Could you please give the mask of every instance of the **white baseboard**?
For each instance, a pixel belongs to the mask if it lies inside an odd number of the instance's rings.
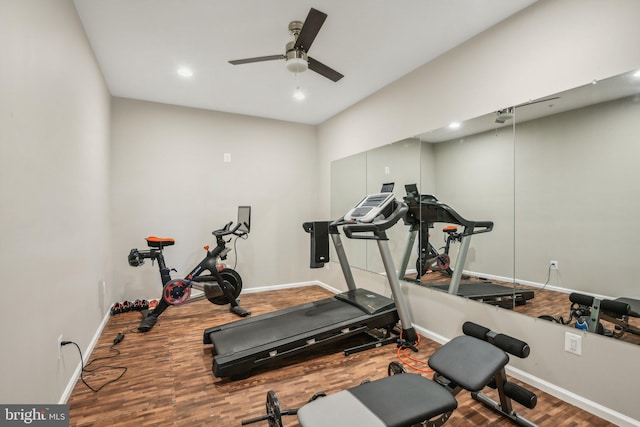
[[[80,360],[77,367],[64,390],[59,400],[58,404],[66,404],[82,372],[83,365],[82,364],[82,360]],[[89,360],[90,356],[94,349],[110,317],[110,311],[107,311],[102,321],[88,346],[83,353],[84,360]]]
[[[253,293],[268,291],[297,288],[308,286],[319,286],[335,294],[340,293],[341,291],[326,284],[320,281],[310,281],[308,282],[301,282],[278,285],[273,285],[257,287],[249,288],[243,288],[242,293],[248,294]]]
[[[634,419],[574,393],[532,375],[514,367],[507,366],[506,370],[508,375],[566,402],[606,420],[620,427],[636,427],[640,426],[640,421]]]

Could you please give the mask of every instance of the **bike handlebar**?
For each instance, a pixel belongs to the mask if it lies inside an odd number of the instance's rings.
[[[228,223],[221,229],[213,231],[212,234],[217,237],[221,237],[232,234],[238,236],[242,236],[246,234],[248,234],[247,233],[243,231],[238,233],[238,229],[240,228],[242,224],[238,223],[232,230],[231,227],[234,221],[231,221]]]

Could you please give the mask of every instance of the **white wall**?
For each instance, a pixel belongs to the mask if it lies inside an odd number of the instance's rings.
[[[318,220],[314,216],[317,194],[315,127],[265,119],[119,98],[114,98],[112,106],[112,155],[111,185],[114,282],[117,286],[116,299],[160,298],[161,284],[157,267],[148,262],[136,269],[128,265],[127,256],[131,248],[147,249],[145,236],[174,237],[176,244],[164,250],[167,266],[178,270],[172,277],[184,277],[204,256],[203,245],[216,245],[211,232],[236,219],[238,205],[252,205],[251,231],[248,240],[238,240],[236,251],[230,254],[227,262],[232,266],[238,254],[237,272],[243,277],[244,289],[306,280],[310,276],[308,253],[302,250],[308,247],[308,236],[302,229],[303,220]],[[224,152],[231,155],[231,163],[223,162]],[[212,305],[212,310],[221,309]]]
[[[640,28],[635,21],[640,12],[640,2],[632,0],[599,1],[595,0],[543,0],[401,79],[319,126],[319,157],[321,182],[328,181],[331,161],[444,126],[448,122],[476,117],[504,107],[578,86],[640,67]],[[411,308],[419,325],[447,339],[459,334],[462,320],[475,320],[491,328],[527,340],[533,349],[530,359],[513,362],[516,366],[544,381],[587,399],[592,410],[604,409],[605,415],[621,425],[640,423],[640,414],[634,387],[640,376],[636,366],[638,347],[591,334],[584,337],[584,352],[581,358],[563,351],[565,328],[541,323],[536,319],[414,286],[407,286]],[[317,277],[336,287],[343,286],[334,264],[317,272]],[[371,274],[363,273],[365,283],[377,280]],[[328,207],[329,190],[326,185],[322,196]]]
[[[3,276],[3,306],[0,312],[0,340],[2,347],[0,358],[0,403],[57,403],[80,360],[73,346],[63,347],[64,358],[58,360],[58,336],[77,342],[84,351],[98,328],[109,304],[110,264],[109,252],[110,238],[108,217],[109,129],[109,95],[72,3],[65,0],[2,1],[0,9],[0,187],[0,263]]]

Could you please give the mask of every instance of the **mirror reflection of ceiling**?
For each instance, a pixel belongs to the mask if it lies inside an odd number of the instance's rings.
[[[518,123],[522,123],[551,115],[617,99],[640,94],[640,70],[635,70],[624,74],[599,81],[535,100],[530,100],[521,104],[515,109],[514,118]],[[462,122],[458,128],[445,127],[427,132],[415,136],[424,142],[438,143],[490,130],[513,125],[512,121],[508,120],[503,123],[496,123],[497,111],[510,109],[510,106],[502,106],[494,112]]]

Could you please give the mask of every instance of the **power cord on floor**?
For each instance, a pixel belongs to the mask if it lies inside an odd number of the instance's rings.
[[[397,357],[403,365],[408,367],[418,372],[423,373],[431,373],[434,371],[428,367],[428,362],[423,360],[418,359],[410,356],[410,350],[417,351],[417,348],[420,342],[420,334],[417,337],[417,342],[410,347],[399,345],[397,351]],[[399,341],[402,343],[402,333]],[[423,366],[423,367],[415,365],[417,364]]]
[[[120,351],[115,348],[125,337],[124,333],[119,333],[114,340],[113,344],[109,348],[110,351],[114,351],[116,354],[108,356],[97,357],[84,365],[84,362],[82,352],[78,344],[72,341],[62,341],[60,345],[64,346],[72,343],[77,349],[79,353],[81,361],[81,373],[80,378],[87,387],[94,392],[98,392],[107,385],[117,381],[127,372],[127,367],[119,366],[101,366],[91,369],[86,369],[96,361],[114,358],[120,355]],[[88,384],[84,378],[84,372],[92,373],[102,369],[123,370],[117,378],[107,381],[99,387],[95,388]]]

